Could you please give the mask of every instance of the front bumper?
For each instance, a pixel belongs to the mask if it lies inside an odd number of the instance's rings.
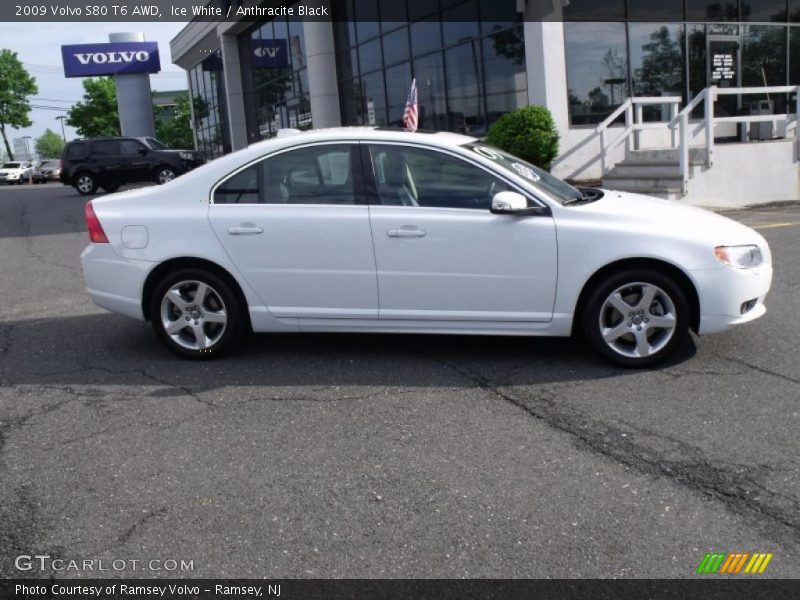
[[[81,263],[88,292],[95,304],[105,309],[144,321],[142,306],[142,293],[147,275],[153,266],[151,262],[126,259],[116,254],[109,244],[89,244],[81,254]]]
[[[701,315],[698,333],[703,334],[720,332],[739,324],[750,322],[766,314],[765,300],[771,286],[773,273],[771,265],[766,264],[754,269],[738,269],[727,266],[717,269],[692,272],[698,291]],[[753,306],[745,306],[749,301]]]

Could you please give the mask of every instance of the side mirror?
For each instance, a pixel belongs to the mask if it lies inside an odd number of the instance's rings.
[[[505,191],[495,194],[492,200],[491,213],[495,214],[529,216],[546,216],[551,215],[550,207],[540,206],[536,206],[532,207],[528,206],[528,201],[526,197],[519,193],[511,191]]]

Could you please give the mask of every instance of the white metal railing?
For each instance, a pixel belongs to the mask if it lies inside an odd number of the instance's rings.
[[[596,127],[595,133],[599,135],[601,150],[600,154],[602,175],[605,176],[608,170],[608,153],[624,142],[626,143],[626,150],[639,149],[640,139],[639,133],[646,129],[670,129],[670,123],[676,118],[682,98],[678,96],[657,96],[655,97],[630,97]],[[670,121],[643,122],[643,108],[647,105],[670,105]],[[624,112],[625,118],[625,129],[610,143],[606,144],[609,128]],[[675,148],[675,132],[673,128],[672,133],[672,147]]]
[[[715,125],[721,123],[743,123],[747,125],[745,129],[745,140],[748,136],[749,123],[764,122],[773,122],[776,128],[778,120],[785,116],[787,134],[791,129],[795,129],[795,141],[797,145],[797,156],[800,156],[800,104],[800,86],[777,86],[726,88],[712,86],[705,89],[699,94],[670,121],[669,126],[672,131],[678,130],[679,166],[680,166],[682,195],[687,193],[690,168],[690,142],[689,119],[692,112],[703,102],[705,106],[704,118],[691,133],[692,138],[704,131],[705,163],[708,168],[712,167],[715,146],[714,133]],[[789,112],[789,102],[787,102],[787,112],[784,116],[780,114],[766,115],[747,115],[727,117],[715,117],[714,104],[720,95],[778,95],[795,93],[796,110],[793,114]]]

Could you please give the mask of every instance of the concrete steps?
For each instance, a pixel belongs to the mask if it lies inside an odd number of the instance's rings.
[[[619,163],[603,177],[603,187],[611,189],[655,196],[670,199],[680,199],[682,178],[680,171],[678,149],[659,149],[655,150],[641,150],[631,151],[623,162]],[[691,148],[690,153],[690,170],[698,168],[705,163],[705,150],[701,148]]]

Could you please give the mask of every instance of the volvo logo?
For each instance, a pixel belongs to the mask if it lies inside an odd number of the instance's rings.
[[[260,58],[276,58],[280,50],[280,46],[259,46],[254,49],[255,55]]]
[[[91,62],[97,64],[111,64],[141,62],[147,62],[150,58],[150,53],[143,50],[141,51],[120,51],[89,53],[75,53],[74,56],[82,65],[87,65]]]

